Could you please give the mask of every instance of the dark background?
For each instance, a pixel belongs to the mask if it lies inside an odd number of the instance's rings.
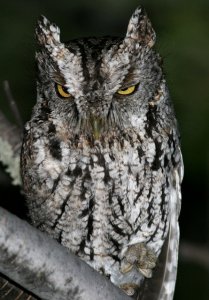
[[[163,57],[166,75],[175,107],[182,138],[182,148],[185,166],[185,174],[182,191],[183,195],[182,210],[180,220],[182,245],[186,241],[198,248],[197,257],[200,256],[200,261],[195,257],[191,260],[187,259],[187,255],[183,254],[180,257],[179,269],[175,299],[192,299],[209,300],[209,258],[205,263],[201,262],[201,250],[209,248],[209,204],[208,197],[209,169],[209,0],[203,0],[157,0],[140,1],[136,0],[96,0],[61,0],[57,1],[43,0],[28,0],[8,1],[1,0],[0,7],[0,109],[12,120],[8,105],[5,101],[5,97],[1,83],[8,78],[24,122],[29,119],[31,110],[36,98],[35,91],[35,79],[34,56],[35,49],[34,34],[34,29],[38,15],[43,14],[60,26],[63,40],[85,36],[120,35],[125,34],[129,18],[139,3],[144,5],[157,33],[157,47]],[[0,177],[0,204],[13,211],[17,210],[20,215],[23,208],[18,188],[11,187],[9,179],[2,171]]]

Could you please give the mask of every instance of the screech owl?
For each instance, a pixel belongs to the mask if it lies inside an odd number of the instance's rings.
[[[175,285],[178,251],[179,232],[178,221],[181,198],[180,188],[183,172],[183,168],[177,124],[162,68],[162,61],[159,54],[153,48],[156,37],[150,21],[142,7],[138,7],[131,17],[125,38],[108,37],[76,39],[63,44],[60,40],[60,29],[43,17],[38,22],[36,33],[39,47],[36,57],[38,67],[37,100],[30,121],[26,123],[21,158],[21,167],[23,186],[32,223],[38,228],[47,233],[85,261],[96,270],[110,278],[113,283],[121,288],[129,295],[133,295],[137,289],[141,287],[146,278],[152,279],[153,274],[158,267],[158,259],[163,247],[165,248],[164,269],[161,288],[158,292],[159,297],[151,299],[172,299]]]

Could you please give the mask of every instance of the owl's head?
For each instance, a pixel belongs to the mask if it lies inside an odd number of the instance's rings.
[[[68,125],[71,131],[80,134],[92,135],[96,140],[102,133],[131,128],[138,129],[146,118],[148,107],[160,101],[159,92],[164,81],[162,73],[160,56],[153,50],[156,36],[149,20],[143,8],[138,7],[129,21],[127,32],[124,38],[89,38],[74,40],[66,43],[60,42],[60,30],[56,25],[51,23],[44,17],[39,20],[36,32],[39,48],[36,56],[39,70],[37,107],[39,111],[46,110],[52,120],[61,120]]]

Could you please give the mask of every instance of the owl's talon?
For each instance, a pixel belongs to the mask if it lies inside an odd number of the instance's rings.
[[[120,272],[125,273],[130,272],[134,266],[142,273],[142,275],[148,278],[152,277],[152,270],[156,265],[157,257],[155,253],[150,248],[149,249],[145,243],[139,243],[130,246],[125,254],[124,258],[121,263]]]
[[[138,268],[138,269],[142,274],[143,276],[147,278],[151,278],[152,276],[152,270],[150,269],[146,269]]]
[[[130,272],[133,267],[133,265],[132,265],[126,261],[126,262],[123,261],[122,265],[121,263],[120,271],[124,274]]]

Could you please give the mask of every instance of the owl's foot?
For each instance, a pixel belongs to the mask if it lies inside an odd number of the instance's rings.
[[[145,243],[140,243],[132,245],[131,245],[126,252],[124,257],[122,261],[121,260],[121,265],[120,269],[122,273],[126,273],[132,270],[133,267],[136,267],[142,274],[144,277],[148,278],[152,277],[152,271],[153,269],[156,265],[157,257],[153,250],[149,249]]]
[[[133,296],[136,292],[139,287],[139,286],[135,284],[127,283],[128,284],[124,284],[120,285],[120,288],[129,296]]]

